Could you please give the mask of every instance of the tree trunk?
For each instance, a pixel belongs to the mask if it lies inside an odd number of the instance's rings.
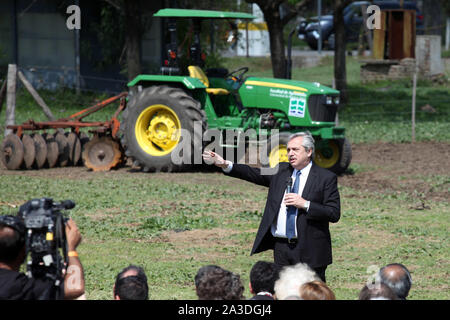
[[[340,91],[341,95],[340,96],[342,102],[348,101],[347,83],[346,74],[346,50],[345,29],[343,13],[343,9],[352,1],[336,0],[335,5],[333,23],[335,27],[335,38],[334,61],[334,74],[336,89]]]
[[[124,7],[126,30],[126,45],[127,67],[128,81],[133,79],[142,72],[141,67],[141,40],[142,28],[141,19],[140,0],[124,0]]]
[[[286,67],[285,50],[285,46],[283,34],[283,27],[279,18],[279,13],[276,17],[270,16],[272,15],[264,13],[267,22],[270,41],[271,58],[273,73],[274,78],[286,78]]]

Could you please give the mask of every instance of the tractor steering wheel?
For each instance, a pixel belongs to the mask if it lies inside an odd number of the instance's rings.
[[[234,80],[238,82],[242,82],[242,79],[243,75],[250,69],[247,67],[242,67],[228,73],[226,77],[229,78],[236,78],[232,80]]]

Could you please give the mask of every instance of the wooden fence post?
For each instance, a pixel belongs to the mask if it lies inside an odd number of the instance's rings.
[[[5,137],[13,131],[13,130],[5,128],[9,125],[15,125],[15,116],[16,94],[16,85],[17,69],[17,65],[13,64],[9,64],[8,67],[7,84],[6,117],[4,135]]]

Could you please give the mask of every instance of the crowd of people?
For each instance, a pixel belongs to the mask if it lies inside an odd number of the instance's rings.
[[[253,297],[244,297],[245,288],[239,275],[216,265],[208,265],[200,268],[194,278],[195,290],[198,300],[337,300],[334,292],[321,278],[314,270],[304,263],[298,263],[294,265],[281,266],[273,262],[259,261],[250,269],[248,289]],[[0,224],[0,299],[51,299],[48,293],[54,285],[52,279],[38,279],[30,278],[19,271],[25,257],[25,237],[17,227],[16,218],[11,215],[10,219],[3,219]],[[406,300],[412,283],[411,274],[406,267],[401,264],[395,263],[383,267],[378,271],[372,282],[365,284],[359,294],[359,300]],[[74,221],[70,219],[66,225],[66,232],[69,250],[69,261],[65,278],[62,284],[65,299],[86,299],[85,289],[84,272],[76,250],[81,240],[81,235]],[[148,300],[150,297],[147,277],[143,268],[135,265],[130,265],[119,272],[112,287],[112,297],[116,300]]]
[[[250,300],[337,300],[334,292],[326,283],[322,281],[317,273],[305,263],[298,263],[294,265],[281,267],[272,262],[264,261],[257,261],[250,271],[249,289],[251,294]],[[243,296],[244,288],[238,275],[215,265],[210,265],[200,268],[195,278],[195,288],[199,300],[238,300],[247,299]],[[411,274],[403,264],[394,263],[381,268],[377,273],[373,282],[365,284],[359,294],[358,300],[406,300],[412,284]]]

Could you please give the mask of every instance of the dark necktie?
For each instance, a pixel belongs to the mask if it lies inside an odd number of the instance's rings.
[[[295,216],[297,208],[294,206],[288,206],[287,209],[286,230],[286,235],[288,239],[296,238],[295,237],[295,228],[296,220]],[[298,193],[300,176],[301,172],[297,171],[295,180],[294,185],[292,191],[292,193]]]

